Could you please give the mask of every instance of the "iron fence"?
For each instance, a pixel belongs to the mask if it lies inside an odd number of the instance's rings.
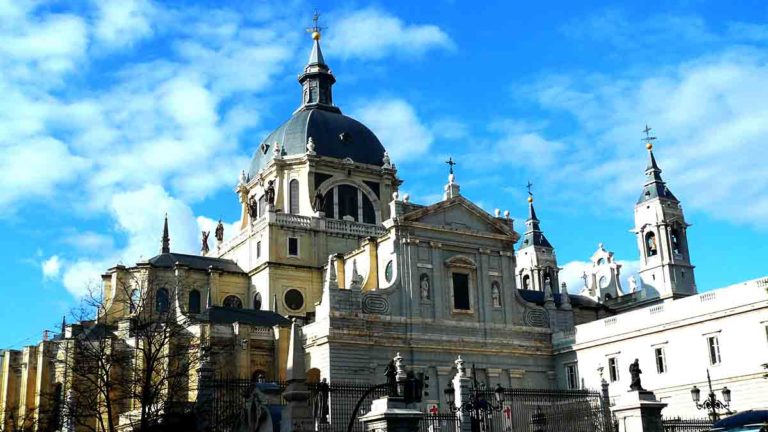
[[[210,382],[212,398],[210,407],[212,432],[229,432],[237,425],[240,420],[246,398],[256,388],[271,395],[269,402],[275,405],[285,405],[285,401],[282,396],[287,385],[283,382],[263,382],[250,379],[240,378],[218,377]]]
[[[318,425],[317,430],[320,432],[341,432],[346,431],[351,417],[354,415],[355,419],[353,429],[354,432],[364,432],[363,425],[356,419],[369,411],[373,400],[386,395],[388,390],[384,388],[375,389],[368,394],[360,405],[357,413],[353,412],[356,404],[359,400],[371,387],[369,383],[349,382],[336,381],[329,384],[329,408],[328,423]],[[311,402],[317,399],[317,384],[310,384]]]
[[[504,389],[504,400],[498,404],[493,390],[486,389],[477,391],[478,397],[499,408],[483,414],[477,413],[474,418],[473,430],[489,432],[534,431],[561,432],[613,432],[613,425],[609,412],[599,392],[584,390],[552,390]]]
[[[697,418],[683,419],[678,417],[676,418],[662,418],[662,424],[665,432],[704,432],[710,430],[713,424],[711,420],[707,418]]]
[[[425,414],[420,421],[420,432],[455,432],[459,430],[459,425],[458,418],[455,414],[447,413],[440,413],[436,414]]]

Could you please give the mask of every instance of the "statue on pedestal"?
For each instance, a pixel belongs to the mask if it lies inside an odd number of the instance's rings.
[[[313,416],[317,424],[326,424],[328,423],[330,386],[329,385],[326,378],[324,378],[319,382],[317,384],[317,392],[313,406]]]
[[[274,180],[269,180],[268,183],[267,187],[265,191],[266,199],[267,203],[271,206],[274,206],[275,202],[275,195]]]
[[[222,222],[220,218],[217,225],[217,226],[215,230],[215,237],[218,243],[219,243],[223,242],[224,236],[224,227]]]
[[[642,388],[640,376],[642,372],[639,366],[639,360],[635,358],[635,361],[630,365],[629,370],[631,377],[630,391],[646,391]]]

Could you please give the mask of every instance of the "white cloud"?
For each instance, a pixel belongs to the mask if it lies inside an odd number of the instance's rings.
[[[49,279],[54,279],[58,278],[62,267],[62,262],[58,255],[54,255],[42,262],[42,270],[44,278]]]
[[[94,31],[97,39],[107,45],[119,47],[132,44],[136,41],[148,36],[153,32],[151,20],[155,10],[151,2],[147,0],[97,0],[93,2],[97,9],[97,18]]]
[[[454,45],[449,36],[437,26],[425,24],[421,25],[404,23],[401,19],[374,7],[355,11],[342,16],[339,20],[331,22],[331,28],[328,32],[328,39],[327,43],[331,52],[344,58],[353,57],[376,60],[390,56],[408,56],[421,55],[431,49],[451,49]]]
[[[354,110],[353,115],[366,125],[375,133],[389,153],[394,163],[400,163],[413,160],[427,152],[432,144],[434,137],[429,128],[425,126],[413,107],[407,102],[401,99],[382,99],[370,102]]]

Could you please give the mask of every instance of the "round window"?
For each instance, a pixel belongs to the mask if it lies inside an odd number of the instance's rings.
[[[289,309],[294,310],[298,310],[302,308],[304,304],[303,296],[301,292],[295,289],[290,289],[285,292],[284,299],[286,305]]]
[[[385,278],[387,282],[391,282],[392,281],[393,273],[393,261],[390,260],[386,265],[385,270]]]

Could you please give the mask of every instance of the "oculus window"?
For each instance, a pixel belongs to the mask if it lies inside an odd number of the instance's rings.
[[[304,302],[303,295],[299,290],[295,289],[290,289],[285,292],[284,301],[287,307],[292,310],[296,311],[302,309]]]
[[[469,284],[469,275],[465,273],[452,273],[453,289],[453,301],[455,310],[464,310],[468,311],[472,309],[470,307]]]

